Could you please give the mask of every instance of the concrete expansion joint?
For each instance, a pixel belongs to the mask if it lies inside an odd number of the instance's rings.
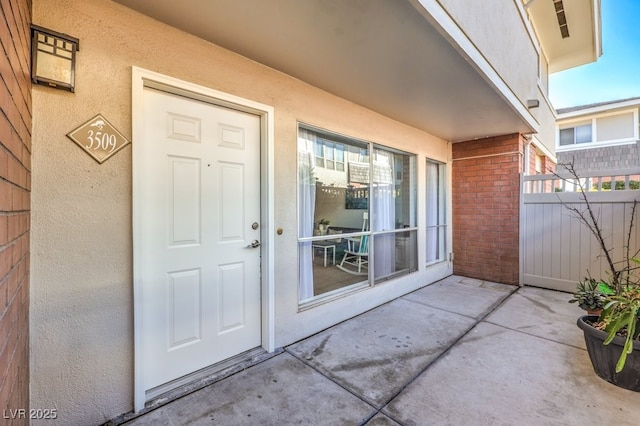
[[[288,347],[284,347],[284,352],[285,352],[315,371],[324,377],[331,381],[359,399],[369,405],[377,411],[381,410],[370,402],[364,399],[359,395],[355,393],[333,378],[309,362],[309,360],[299,356],[293,351],[288,350]]]
[[[469,327],[456,339],[450,343],[448,347],[422,369],[420,370],[412,377],[393,395],[382,405],[382,407],[386,406],[420,376],[428,370],[431,366],[436,364],[441,359],[447,355],[451,350],[454,347],[474,329],[479,323],[484,322],[485,318],[495,311],[516,293],[521,289],[518,287],[501,300],[493,305],[478,317],[474,318],[474,323]]]
[[[521,328],[515,328],[506,326],[506,325],[490,321],[482,321],[488,324],[508,330],[523,334],[529,336],[569,347],[581,350],[586,352],[586,348],[581,346],[568,343],[564,341],[560,341],[541,336],[531,332],[526,331]],[[546,305],[522,294],[518,295],[531,303],[538,306],[539,308],[552,314],[555,312],[552,309]],[[521,286],[513,292],[498,305],[501,305],[513,295],[519,292],[523,288]],[[555,290],[546,290],[550,292]]]
[[[341,383],[325,373],[323,370],[317,368],[306,359],[297,355],[294,351],[290,351],[284,347],[284,351],[293,357],[335,384],[347,392],[354,396],[374,409],[372,413],[359,424],[361,425],[365,425],[376,416],[379,414],[384,414],[384,415],[397,423],[402,425],[403,423],[388,413],[382,413],[383,408],[398,395],[396,393],[378,407],[358,394],[346,387]],[[406,385],[401,388],[406,388]],[[414,377],[410,380],[413,381]]]
[[[410,300],[408,302],[419,304],[438,310],[463,316],[467,318],[473,319],[473,323],[456,339],[451,342],[446,349],[430,362],[421,369],[415,372],[396,392],[391,395],[378,406],[375,405],[350,389],[332,377],[321,369],[318,368],[309,361],[313,359],[313,353],[307,358],[301,356],[297,353],[288,349],[290,345],[284,348],[284,351],[338,386],[370,406],[375,410],[370,416],[363,420],[362,426],[379,414],[383,414],[387,417],[399,424],[403,424],[401,421],[395,418],[389,413],[381,411],[418,378],[434,365],[474,329],[479,323],[484,322],[486,318],[499,308],[508,300],[522,288],[517,286],[508,295],[492,305],[478,317],[469,316]],[[328,339],[328,336],[319,346],[316,350],[322,352],[322,348]]]

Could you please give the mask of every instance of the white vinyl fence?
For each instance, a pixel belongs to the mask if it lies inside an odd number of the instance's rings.
[[[586,212],[586,206],[576,185],[561,179],[554,175],[523,176],[521,207],[521,282],[528,285],[573,292],[577,282],[589,274],[595,278],[606,278],[609,268],[598,243],[586,226],[582,224],[566,206],[572,206]],[[580,176],[584,187],[589,189],[587,195],[602,230],[602,234],[611,252],[614,261],[622,260],[625,256],[632,209],[634,200],[640,201],[640,192],[637,188],[640,180],[640,169],[583,173]],[[629,245],[632,255],[640,248],[640,203],[635,211],[634,226]]]

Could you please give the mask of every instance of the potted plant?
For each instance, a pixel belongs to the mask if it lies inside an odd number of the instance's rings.
[[[584,181],[580,179],[572,163],[562,164],[569,172],[572,183],[577,184],[585,206],[584,211],[572,204],[564,204],[591,232],[598,242],[609,268],[609,274],[606,279],[596,280],[590,277],[579,283],[573,301],[578,302],[585,301],[584,306],[599,304],[598,298],[590,299],[587,303],[587,296],[591,297],[596,291],[601,293],[604,300],[601,315],[587,315],[579,317],[577,324],[584,332],[585,344],[595,372],[600,377],[618,386],[635,391],[640,391],[640,301],[640,250],[632,254],[630,249],[638,200],[634,200],[631,211],[629,228],[626,237],[623,260],[615,261],[612,257],[612,248],[607,245],[603,236],[602,228],[590,203]]]
[[[322,218],[318,223],[318,228],[321,233],[325,233],[327,229],[327,227],[330,223],[330,221],[326,219]]]
[[[605,305],[606,300],[604,295],[612,293],[609,287],[605,282],[595,280],[595,279],[589,276],[578,282],[576,290],[573,295],[573,299],[569,300],[569,303],[577,303],[580,308],[584,310],[590,315],[600,315]]]
[[[640,281],[633,279],[621,284],[617,290],[613,285],[608,285],[610,293],[604,296],[606,303],[600,316],[592,315],[581,316],[578,320],[578,325],[583,331],[586,345],[594,370],[598,376],[618,386],[635,391],[640,391],[640,326]],[[640,260],[633,258],[632,262],[640,264]]]
[[[640,391],[640,328],[638,324],[640,320],[640,286],[638,281],[624,283],[619,292],[612,289],[612,294],[605,296],[606,304],[600,316],[590,315],[583,316],[578,319],[578,325],[583,331],[586,345],[594,370],[598,376],[620,387],[635,391]],[[636,258],[631,260],[640,263]]]

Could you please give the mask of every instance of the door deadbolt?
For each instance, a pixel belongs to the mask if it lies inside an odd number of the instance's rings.
[[[254,230],[258,229],[259,225],[257,222],[254,222],[251,226],[253,230]]]

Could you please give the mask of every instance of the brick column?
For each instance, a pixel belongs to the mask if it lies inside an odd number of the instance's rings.
[[[517,134],[508,135],[457,143],[453,144],[452,188],[453,204],[453,231],[454,273],[474,278],[515,285],[519,282],[519,223],[520,177],[522,169],[524,146],[524,136]]]
[[[29,398],[29,249],[31,165],[31,116],[30,45],[31,0],[26,0],[3,1],[0,10],[0,103],[0,411],[4,409],[1,424],[28,424]]]

